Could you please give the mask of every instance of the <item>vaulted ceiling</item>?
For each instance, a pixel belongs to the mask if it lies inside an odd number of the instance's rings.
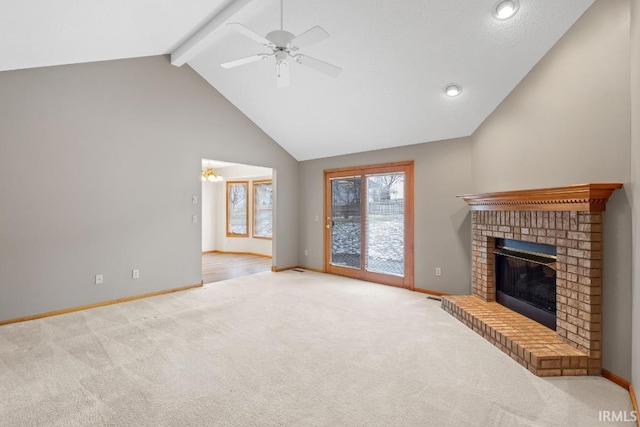
[[[280,27],[280,0],[60,0],[43,2],[38,0],[0,0],[0,71],[163,54],[170,54],[173,65],[188,64],[294,157],[303,160],[466,136],[472,133],[595,0],[518,0],[519,8],[513,18],[502,20],[493,16],[497,0],[284,0],[284,29],[297,35],[318,24],[332,37],[302,49],[305,54],[339,66],[343,71],[335,78],[290,60],[290,87],[276,88],[276,65],[273,57],[231,69],[219,67],[222,62],[272,51],[231,28],[227,23],[238,22],[262,36]],[[451,82],[460,85],[463,91],[456,97],[445,96],[444,87]]]

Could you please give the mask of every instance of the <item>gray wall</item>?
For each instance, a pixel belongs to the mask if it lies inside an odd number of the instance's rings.
[[[416,227],[415,231],[416,287],[453,293],[468,293],[470,285],[470,224],[467,207],[453,196],[462,193],[549,187],[589,182],[622,182],[626,187],[615,192],[609,202],[605,216],[603,331],[604,336],[603,367],[627,379],[631,379],[632,262],[631,253],[631,198],[632,194],[631,177],[630,119],[629,0],[598,0],[470,138],[440,142],[310,161],[300,163],[300,257],[302,265],[322,269],[322,223],[315,222],[315,215],[322,216],[322,169],[402,160],[416,160]],[[437,265],[443,267],[443,276],[437,279],[432,272]],[[635,355],[638,360],[638,331],[636,326]],[[638,174],[636,161],[633,170]]]
[[[256,164],[277,170],[275,266],[297,265],[298,163],[186,65],[175,69],[164,56],[145,58],[6,72],[0,73],[0,213],[0,320],[24,316],[127,296],[201,283],[201,224],[191,224],[191,215],[200,213],[200,205],[191,204],[191,196],[201,194],[201,158]],[[104,273],[105,284],[94,285],[94,274]],[[141,278],[135,281],[130,278],[133,267],[141,270]]]
[[[465,138],[336,157],[300,162],[300,254],[301,265],[316,269],[323,269],[323,223],[322,219],[323,169],[411,160],[415,161],[415,228],[414,233],[415,287],[451,293],[465,294],[470,292],[470,216],[466,204],[454,196],[471,191],[471,150],[469,138]],[[435,277],[435,267],[442,267],[442,276]],[[321,221],[315,221],[316,214]],[[308,256],[303,255],[306,248]]]
[[[631,155],[631,177],[633,188],[632,197],[633,203],[632,207],[633,217],[633,297],[632,302],[633,308],[633,337],[632,358],[633,364],[632,383],[635,387],[636,397],[640,397],[640,0],[633,0],[631,11],[631,84],[632,132]]]
[[[200,158],[210,158],[274,168],[276,203],[274,264],[280,267],[299,265],[322,269],[322,220],[322,180],[322,169],[403,160],[416,161],[415,255],[417,287],[455,293],[470,292],[470,223],[467,207],[454,196],[460,193],[549,186],[592,181],[621,181],[626,187],[612,196],[606,215],[604,338],[604,368],[631,379],[631,297],[633,293],[633,360],[640,360],[640,219],[640,164],[628,160],[640,158],[640,16],[639,0],[633,0],[631,64],[629,60],[629,0],[599,0],[471,138],[446,141],[298,163],[188,67],[173,68],[164,56],[0,73],[0,320],[197,283],[200,279],[200,225],[191,225],[191,215],[200,213],[200,206],[191,205],[191,194],[200,195]],[[632,211],[634,223],[634,264],[630,256]],[[640,384],[640,365],[633,365],[633,384]],[[105,285],[93,285],[95,273],[105,274]],[[629,99],[629,67],[633,70],[633,97]],[[130,280],[130,269],[140,268],[141,279]],[[437,266],[444,270],[441,278],[432,274]],[[630,103],[633,107],[633,123],[629,123]]]
[[[479,192],[525,188],[540,188],[587,182],[621,182],[626,186],[611,197],[605,214],[603,300],[603,367],[627,379],[631,379],[631,248],[630,121],[629,0],[598,0],[515,89],[473,135],[474,189]]]

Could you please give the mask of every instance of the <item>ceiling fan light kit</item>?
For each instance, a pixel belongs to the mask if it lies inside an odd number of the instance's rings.
[[[280,88],[289,86],[289,58],[294,59],[297,63],[336,78],[341,73],[341,68],[323,61],[298,53],[299,50],[325,40],[330,37],[329,33],[319,26],[315,26],[297,36],[283,29],[283,7],[281,2],[281,26],[279,30],[272,31],[263,37],[239,23],[228,23],[229,27],[264,46],[272,50],[272,53],[262,53],[251,56],[230,61],[220,64],[223,68],[228,69],[274,57],[276,61],[276,67],[277,87]]]

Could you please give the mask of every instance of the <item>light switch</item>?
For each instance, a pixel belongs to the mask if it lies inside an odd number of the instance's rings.
[[[192,223],[194,223],[194,224],[198,222],[198,217],[197,215],[193,215],[192,218]]]
[[[197,204],[198,202],[198,197],[197,195],[193,195],[192,198],[192,202],[193,204]]]

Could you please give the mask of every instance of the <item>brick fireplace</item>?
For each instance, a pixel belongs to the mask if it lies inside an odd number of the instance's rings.
[[[569,375],[599,375],[601,371],[601,316],[603,212],[610,194],[622,184],[584,184],[555,188],[458,196],[468,203],[472,212],[472,295],[443,297],[443,308],[462,321],[535,374],[542,376]],[[496,303],[494,260],[493,252],[496,248],[496,239],[507,239],[555,246],[557,255],[556,270],[556,327],[554,331],[535,322]]]

